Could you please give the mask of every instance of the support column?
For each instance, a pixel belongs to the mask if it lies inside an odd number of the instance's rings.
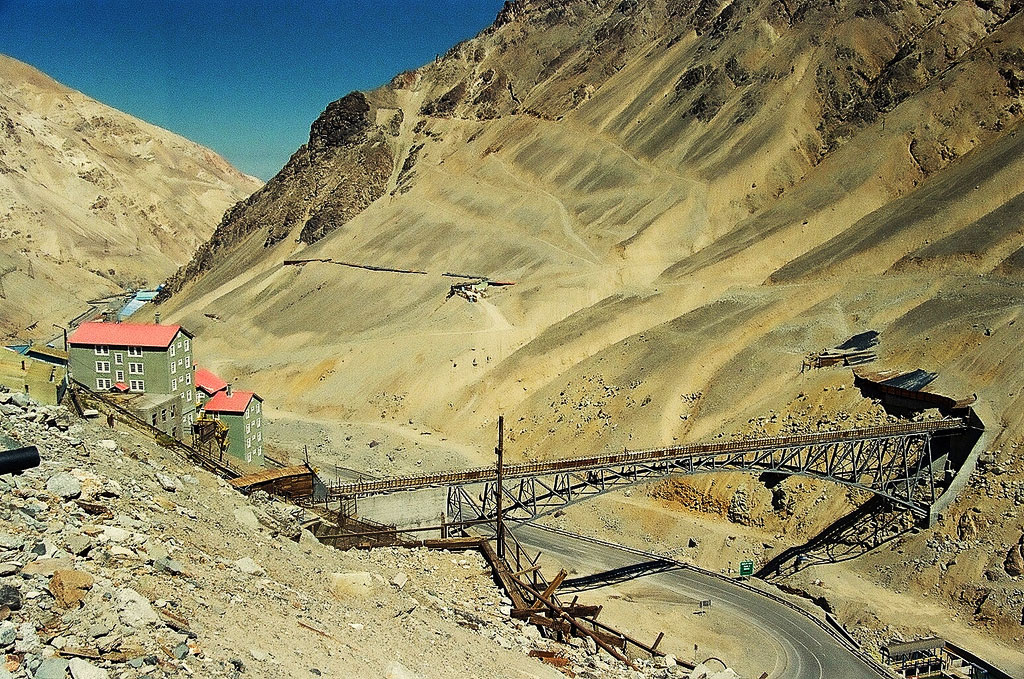
[[[505,556],[505,544],[503,512],[503,415],[499,415],[498,424],[498,444],[496,448],[497,464],[496,482],[495,486],[496,500],[496,532],[497,536],[496,549],[498,558],[503,560]]]

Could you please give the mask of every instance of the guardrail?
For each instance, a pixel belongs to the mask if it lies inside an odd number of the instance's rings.
[[[967,422],[959,417],[941,420],[893,424],[875,427],[779,437],[768,437],[716,443],[697,443],[608,454],[508,465],[503,468],[504,479],[521,478],[568,471],[586,471],[616,466],[672,460],[686,457],[730,455],[741,453],[814,445],[956,431],[967,429]],[[462,485],[496,480],[496,469],[492,466],[465,469],[457,472],[400,477],[379,480],[335,483],[328,486],[329,497],[358,496],[441,486]]]

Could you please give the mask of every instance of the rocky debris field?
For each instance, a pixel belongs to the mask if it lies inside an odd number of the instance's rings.
[[[735,676],[701,668],[691,673],[669,657],[637,662],[640,671],[630,670],[581,639],[565,646],[542,638],[537,629],[510,618],[510,603],[496,587],[479,553],[396,549],[341,552],[320,544],[303,526],[302,510],[257,492],[249,498],[119,423],[114,431],[74,419],[63,407],[39,406],[20,395],[1,393],[0,435],[40,447],[41,467],[0,479],[0,610],[0,679],[31,677],[37,679],[133,679],[137,677],[386,677],[397,679],[436,677],[562,677],[614,678]],[[555,656],[549,664],[528,654],[532,651]]]

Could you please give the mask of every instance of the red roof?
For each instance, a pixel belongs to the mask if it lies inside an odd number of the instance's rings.
[[[132,323],[89,322],[81,325],[69,336],[68,341],[70,345],[105,345],[156,348],[167,348],[180,330],[190,337],[192,335],[177,325],[140,324]]]
[[[208,401],[203,406],[204,411],[234,414],[240,414],[244,413],[250,402],[254,398],[262,402],[262,399],[253,392],[247,391],[233,391],[230,397],[226,391],[219,391]]]
[[[196,387],[202,390],[210,396],[226,388],[228,383],[210,371],[203,368],[196,367],[194,379]]]
[[[129,386],[126,384],[122,382],[117,382],[114,386],[118,391],[125,392],[129,391]]]

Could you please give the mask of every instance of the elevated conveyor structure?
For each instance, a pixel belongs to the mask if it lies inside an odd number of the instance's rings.
[[[510,521],[529,521],[570,504],[626,486],[668,476],[724,471],[750,471],[809,476],[872,492],[927,519],[930,507],[942,489],[944,451],[933,448],[933,441],[959,436],[969,429],[968,421],[962,418],[942,419],[800,435],[745,439],[715,443],[701,443],[507,465],[503,469],[504,517]],[[444,473],[330,484],[324,503],[430,488],[448,488],[447,515],[452,524],[494,517],[496,467],[480,467]]]

